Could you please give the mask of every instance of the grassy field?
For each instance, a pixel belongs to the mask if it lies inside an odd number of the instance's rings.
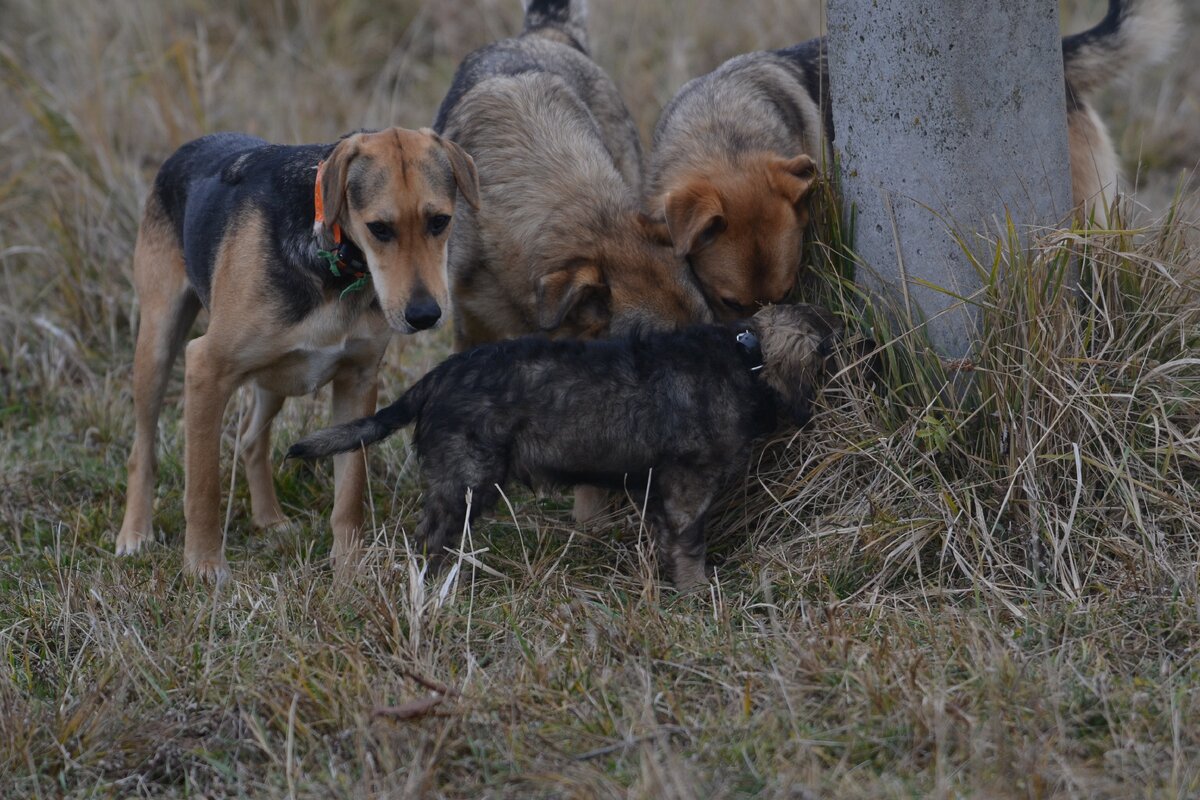
[[[182,579],[181,369],[160,427],[159,544],[131,561],[112,557],[132,433],[130,375],[136,311],[129,264],[141,204],[159,163],[180,143],[211,130],[238,129],[283,142],[327,141],[357,126],[427,125],[462,55],[520,26],[516,0],[259,2],[0,0],[0,732],[0,797],[1051,797],[1200,797],[1200,263],[1195,194],[1185,184],[1200,151],[1200,8],[1192,6],[1179,57],[1099,99],[1139,190],[1124,212],[1125,230],[1051,235],[1029,256],[1000,248],[979,301],[986,335],[956,394],[942,365],[905,337],[887,351],[882,397],[845,375],[828,388],[811,429],[766,445],[712,524],[717,577],[709,594],[679,597],[660,581],[634,507],[623,509],[598,530],[575,530],[564,498],[512,494],[448,577],[425,583],[404,551],[420,505],[415,465],[403,436],[373,454],[370,546],[358,581],[335,583],[326,564],[332,474],[325,466],[279,468],[278,491],[296,529],[265,533],[250,529],[247,493],[237,474],[227,538],[234,579],[218,592]],[[743,50],[782,45],[821,32],[820,4],[811,0],[593,0],[593,46],[648,134],[660,106],[684,80]],[[448,352],[446,336],[415,339],[388,355],[383,397],[391,397]],[[326,419],[327,395],[291,401],[277,423],[276,452]],[[813,249],[817,292],[837,304],[847,291],[832,275],[841,258],[832,235]],[[1075,30],[1100,17],[1098,0],[1064,2],[1063,22]],[[240,398],[228,413],[226,470],[231,469]],[[1081,299],[1063,291],[1061,279],[1077,266],[1085,278]]]

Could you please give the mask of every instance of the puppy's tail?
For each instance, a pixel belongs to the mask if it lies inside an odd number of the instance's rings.
[[[581,48],[586,52],[589,46],[587,34],[588,7],[587,0],[523,0],[525,11],[524,30],[526,34],[553,31],[565,32]]]
[[[287,453],[287,459],[298,458],[308,460],[326,457],[355,450],[378,442],[411,423],[416,417],[417,408],[410,391],[394,403],[380,410],[374,415],[319,431],[294,444]]]
[[[1062,43],[1066,81],[1071,91],[1079,96],[1085,96],[1118,78],[1137,66],[1162,62],[1169,54],[1182,24],[1175,0],[1109,0],[1107,16],[1097,25],[1086,31],[1065,37]]]

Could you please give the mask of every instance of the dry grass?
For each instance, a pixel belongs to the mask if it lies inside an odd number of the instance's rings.
[[[407,445],[391,441],[373,457],[374,540],[357,583],[337,586],[326,568],[330,471],[289,465],[279,471],[280,494],[301,535],[251,532],[244,488],[234,496],[233,585],[215,594],[180,578],[182,450],[177,406],[164,414],[158,521],[166,544],[128,562],[111,558],[131,431],[129,385],[134,309],[128,266],[140,205],[157,164],[179,143],[211,129],[241,129],[282,141],[324,141],[357,126],[428,123],[460,56],[517,26],[514,1],[368,3],[363,0],[222,4],[8,0],[0,29],[0,571],[0,796],[899,797],[1180,797],[1200,794],[1200,269],[1189,194],[1177,218],[1157,219],[1200,151],[1197,49],[1101,100],[1126,157],[1142,160],[1147,211],[1125,210],[1132,231],[1051,233],[1030,258],[998,245],[995,263],[980,263],[985,342],[956,390],[916,335],[889,336],[880,314],[867,320],[887,342],[881,397],[847,375],[832,384],[811,430],[770,444],[714,523],[718,579],[709,595],[678,598],[660,583],[632,509],[598,532],[573,531],[564,502],[521,495],[473,537],[459,572],[424,584],[403,549],[420,501]],[[682,81],[740,50],[788,43],[819,31],[819,3],[593,1],[595,47],[647,132],[660,105]],[[813,290],[845,307],[854,291],[838,281],[844,236],[830,220],[812,254],[822,276]],[[447,352],[445,340],[418,340],[389,356],[388,397]],[[325,403],[302,399],[284,409],[277,439],[286,443],[322,422]],[[1063,4],[1073,28],[1096,16],[1096,0]],[[1061,288],[1073,268],[1085,275],[1081,296]]]

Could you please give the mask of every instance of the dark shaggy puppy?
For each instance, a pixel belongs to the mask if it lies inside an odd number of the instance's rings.
[[[309,459],[343,453],[378,441],[415,421],[415,444],[423,466],[427,497],[417,539],[431,556],[458,543],[466,514],[465,492],[472,490],[471,519],[494,506],[502,486],[514,478],[532,487],[591,485],[617,489],[650,485],[645,507],[659,553],[668,561],[676,586],[684,590],[705,580],[704,518],[719,489],[746,467],[752,441],[786,423],[806,423],[819,377],[841,324],[831,313],[811,305],[765,307],[744,324],[701,327],[622,340],[583,342],[525,338],[482,346],[451,357],[377,415],[316,433],[292,447],[287,456]]]

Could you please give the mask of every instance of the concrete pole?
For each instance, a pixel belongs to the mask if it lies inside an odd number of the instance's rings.
[[[858,208],[854,247],[868,268],[859,270],[859,282],[874,291],[883,291],[928,320],[928,334],[935,348],[946,357],[960,358],[969,354],[978,327],[972,307],[917,282],[923,280],[966,298],[980,289],[980,281],[952,233],[975,243],[978,233],[998,233],[1008,211],[1024,232],[1032,225],[1056,225],[1069,215],[1071,194],[1067,146],[1065,96],[1057,0],[828,0],[829,65],[836,148],[841,152],[844,200]]]

